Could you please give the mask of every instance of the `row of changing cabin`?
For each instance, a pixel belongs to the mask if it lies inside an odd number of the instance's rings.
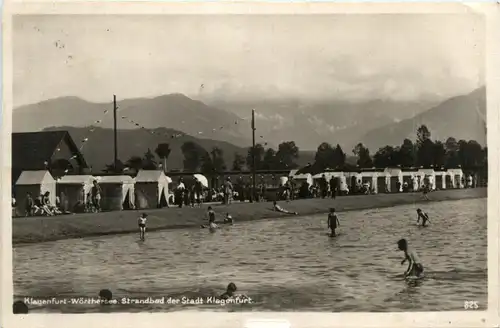
[[[92,187],[94,179],[98,181],[102,191],[101,208],[106,211],[136,208],[144,209],[162,207],[168,205],[169,191],[169,184],[173,181],[161,171],[153,170],[140,170],[135,178],[125,175],[96,177],[89,175],[68,175],[55,180],[48,171],[24,171],[16,182],[15,187],[15,194],[18,214],[24,215],[26,196],[29,191],[35,197],[49,191],[51,204],[56,204],[56,197],[59,196],[61,210],[72,211],[78,202],[86,203]],[[463,173],[461,169],[450,169],[446,171],[435,171],[431,169],[424,169],[409,172],[398,169],[387,169],[382,172],[368,171],[360,173],[348,172],[326,172],[315,175],[307,174],[296,174],[296,170],[291,171],[289,176],[293,176],[296,181],[306,181],[311,185],[315,179],[321,178],[324,174],[327,180],[336,177],[340,179],[340,190],[349,190],[354,183],[369,183],[376,192],[401,192],[405,181],[416,190],[423,184],[424,178],[427,178],[432,189],[448,189],[463,188]]]
[[[107,211],[129,209],[138,207],[142,209],[162,207],[167,205],[169,192],[169,184],[173,181],[161,171],[151,170],[140,170],[135,178],[126,175],[114,176],[68,175],[55,180],[48,171],[23,171],[14,187],[18,214],[24,216],[27,192],[35,197],[50,191],[50,204],[56,204],[56,197],[59,197],[60,207],[63,211],[72,212],[77,203],[86,203],[91,192],[94,179],[98,182],[102,192],[101,205],[102,210]]]
[[[404,171],[398,168],[393,169],[388,168],[383,171],[347,172],[327,172],[314,175],[308,174],[296,174],[297,170],[291,170],[289,177],[299,181],[305,181],[311,185],[317,180],[324,176],[328,182],[333,178],[338,178],[340,182],[340,190],[345,191],[349,191],[356,183],[364,184],[368,183],[376,193],[395,192],[402,192],[405,183],[414,190],[419,190],[427,182],[432,190],[441,189],[451,189],[464,188],[464,175],[462,169],[449,169],[445,171],[436,171],[432,169],[420,169],[416,171]]]

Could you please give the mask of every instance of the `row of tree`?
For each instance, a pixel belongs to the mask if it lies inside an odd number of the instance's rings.
[[[431,131],[423,124],[417,130],[417,138],[415,142],[406,138],[399,147],[387,146],[380,148],[372,157],[369,150],[361,143],[355,146],[352,152],[357,158],[357,167],[361,168],[410,167],[422,167],[426,168],[437,167],[455,168],[460,166],[466,168],[472,168],[487,167],[487,147],[483,148],[478,142],[474,141],[457,140],[451,136],[444,142],[431,140]],[[223,149],[215,147],[208,151],[196,142],[189,141],[180,146],[184,157],[183,164],[185,170],[193,172],[199,171],[207,174],[225,171],[229,169],[236,171],[241,171],[254,168],[258,170],[286,170],[298,168],[296,161],[299,157],[299,149],[293,141],[282,142],[276,150],[269,148],[265,149],[263,145],[259,144],[249,148],[245,158],[242,154],[236,153],[231,167],[226,166]],[[149,148],[143,156],[133,156],[124,164],[120,162],[116,168],[112,165],[107,165],[107,171],[123,171],[125,167],[136,170],[143,169],[155,169],[159,167],[159,163],[155,159],[155,152],[162,162],[163,167],[166,167],[167,160],[171,152],[169,144],[163,143],[158,145],[153,153]],[[350,167],[346,162],[347,155],[338,143],[335,147],[325,141],[317,148],[314,165],[318,170],[333,169],[345,169]]]

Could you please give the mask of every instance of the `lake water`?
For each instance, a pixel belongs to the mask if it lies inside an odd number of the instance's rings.
[[[432,224],[424,229],[416,225],[416,207],[412,205],[370,210],[339,213],[340,235],[329,239],[326,228],[326,216],[292,217],[288,219],[238,223],[212,234],[205,229],[174,230],[148,233],[145,243],[138,242],[136,234],[59,241],[14,247],[14,290],[16,299],[27,297],[95,297],[100,289],[107,288],[113,291],[113,297],[190,298],[220,295],[230,281],[236,283],[239,291],[252,299],[252,304],[233,304],[224,306],[211,304],[195,305],[47,305],[35,307],[35,312],[153,312],[187,310],[234,311],[377,311],[421,311],[462,310],[464,300],[475,300],[484,311],[487,307],[487,238],[486,199],[430,203],[419,206],[428,213]],[[407,238],[411,246],[418,254],[426,270],[426,277],[417,284],[408,284],[400,277],[407,266],[400,263],[404,255],[397,250],[396,241],[401,238]]]

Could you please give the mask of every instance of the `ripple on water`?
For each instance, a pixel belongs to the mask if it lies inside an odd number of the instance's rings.
[[[14,288],[16,296],[95,296],[101,288],[110,288],[117,297],[132,296],[152,296],[190,297],[219,295],[230,280],[234,281],[242,292],[254,299],[253,305],[217,307],[197,306],[200,310],[235,311],[395,311],[461,310],[464,294],[486,306],[487,299],[486,214],[486,199],[423,204],[421,208],[430,214],[432,223],[428,228],[423,229],[415,225],[415,206],[411,205],[380,209],[339,213],[341,235],[336,238],[329,238],[326,231],[326,215],[242,223],[210,235],[204,230],[175,230],[149,233],[146,243],[136,243],[136,234],[59,241],[47,243],[14,247]],[[426,277],[420,284],[408,286],[400,275],[407,267],[399,265],[402,257],[395,244],[399,238],[407,238],[420,257],[426,269]],[[135,306],[107,307],[64,308],[42,307],[39,311],[85,312],[142,311],[174,311],[182,308],[150,305],[139,307]]]

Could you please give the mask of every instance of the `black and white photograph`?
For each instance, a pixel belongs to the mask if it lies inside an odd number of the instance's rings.
[[[14,314],[162,313],[193,312],[302,312],[306,313],[488,311],[488,192],[489,176],[488,145],[489,124],[487,72],[487,27],[485,15],[472,10],[452,13],[201,14],[17,14],[11,16],[12,84],[11,140],[12,310]]]

